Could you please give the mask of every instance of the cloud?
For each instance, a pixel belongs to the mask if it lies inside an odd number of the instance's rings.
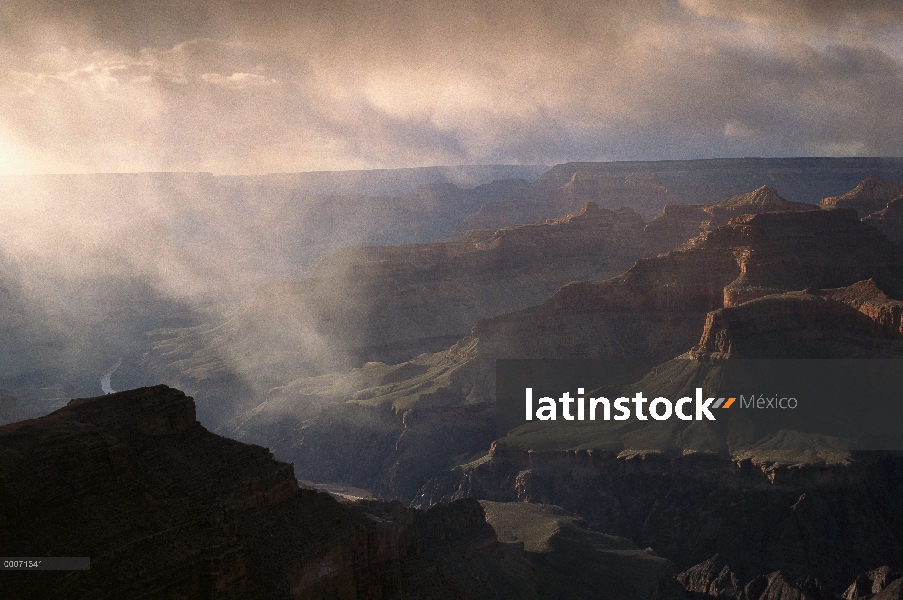
[[[277,81],[258,74],[237,72],[227,76],[216,73],[205,73],[200,76],[203,81],[215,85],[237,89],[245,89],[269,85],[277,83]]]
[[[733,0],[682,0],[682,4],[698,15],[708,17],[730,18],[758,24],[772,25],[777,24],[792,25],[798,28],[812,25],[820,27],[827,26],[846,28],[865,26],[879,26],[898,21],[903,17],[903,7],[895,0],[860,0],[856,2],[849,2],[845,0],[800,0],[793,2],[786,2],[779,0],[756,0],[741,2]]]
[[[712,0],[621,4],[572,0],[557,3],[444,1],[427,3],[297,2],[116,3],[47,1],[38,4],[14,1],[0,11],[0,26],[15,30],[0,52],[8,71],[0,73],[0,141],[36,171],[185,170],[249,172],[410,166],[432,164],[671,158],[822,153],[900,155],[903,129],[899,99],[903,86],[903,51],[897,42],[903,30],[898,3],[828,3],[823,12],[810,3],[751,2],[742,4]]]

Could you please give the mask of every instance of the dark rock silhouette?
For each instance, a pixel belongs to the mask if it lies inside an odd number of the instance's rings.
[[[90,571],[4,572],[4,594],[18,598],[96,598],[100,597],[281,599],[412,598],[417,599],[489,598],[510,599],[549,597],[543,588],[555,583],[555,572],[540,573],[530,552],[514,544],[500,544],[479,502],[464,499],[423,511],[405,508],[401,503],[374,500],[339,502],[327,494],[298,487],[289,464],[275,461],[266,449],[212,435],[197,423],[192,399],[165,385],[73,401],[48,416],[0,427],[0,551],[6,556],[89,556]],[[644,551],[608,551],[598,548],[607,565],[588,564],[587,580],[571,582],[568,589],[585,598],[595,593],[591,584],[611,570],[620,574],[620,585],[648,593],[620,596],[666,600],[676,592],[669,562]],[[586,543],[603,538],[610,549],[635,548],[629,541],[573,528],[579,536],[556,536],[543,556],[550,560],[565,560],[582,552]],[[529,518],[520,523],[530,529]]]

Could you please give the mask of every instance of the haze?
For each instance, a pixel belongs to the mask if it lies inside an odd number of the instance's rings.
[[[427,3],[162,1],[125,3],[10,0],[0,10],[0,173],[74,173],[140,171],[205,171],[228,174],[406,167],[443,164],[555,164],[563,161],[807,155],[900,155],[903,125],[903,6],[896,2],[733,2],[702,0],[633,3],[599,2],[431,2]]]

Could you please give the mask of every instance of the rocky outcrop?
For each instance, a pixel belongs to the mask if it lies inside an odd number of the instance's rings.
[[[717,554],[710,559],[691,568],[677,576],[677,580],[682,583],[692,598],[700,600],[716,599],[721,600],[771,600],[775,599],[798,600],[834,600],[835,596],[817,580],[811,578],[795,581],[788,580],[787,575],[781,571],[759,576],[742,586],[728,565]]]
[[[856,187],[842,195],[826,197],[820,202],[821,208],[828,209],[844,208],[855,210],[861,219],[886,207],[889,202],[899,196],[903,195],[903,184],[886,180],[879,176],[873,175],[861,181]]]
[[[604,282],[584,282],[567,285],[547,301],[535,307],[480,321],[473,328],[470,339],[460,343],[458,347],[473,347],[484,356],[530,358],[674,357],[695,344],[710,311],[772,294],[812,287],[826,288],[846,286],[870,278],[889,289],[900,290],[903,261],[894,246],[876,230],[859,222],[852,211],[836,210],[774,213],[744,216],[694,239],[683,248],[655,258],[643,259],[619,277]]]
[[[697,599],[710,598],[717,600],[735,600],[740,595],[742,587],[736,575],[722,559],[719,554],[715,554],[713,557],[686,570],[676,576],[677,581]]]
[[[766,575],[762,575],[755,578],[746,585],[739,597],[743,600],[769,600],[773,599],[804,600],[829,600],[833,598],[833,594],[824,589],[820,582],[807,579],[802,581],[792,582],[781,570]]]
[[[900,356],[902,351],[899,313],[903,303],[888,298],[884,304],[865,303],[855,296],[857,289],[866,286],[857,284],[840,290],[784,293],[770,296],[708,313],[699,345],[692,349],[690,355],[695,358],[718,356],[740,358],[875,358]]]
[[[733,196],[721,201],[704,206],[703,211],[711,215],[712,219],[710,226],[712,228],[726,224],[730,219],[746,215],[762,214],[776,212],[803,212],[817,209],[808,203],[794,202],[789,202],[778,194],[776,189],[767,185],[750,192]]]
[[[793,453],[788,435],[748,451],[734,453],[716,442],[738,438],[697,428],[676,426],[643,435],[643,428],[616,430],[599,425],[591,437],[562,432],[560,450],[552,450],[553,429],[532,437],[525,427],[495,442],[489,455],[434,476],[421,490],[413,504],[420,506],[465,495],[499,501],[526,501],[558,504],[587,518],[595,529],[627,537],[675,561],[679,569],[697,565],[682,578],[688,590],[716,597],[771,598],[781,590],[791,596],[820,598],[824,590],[806,577],[818,577],[836,595],[857,575],[882,561],[897,565],[903,558],[897,548],[903,531],[884,517],[899,501],[887,486],[898,487],[903,463],[890,455],[846,452]],[[766,358],[899,358],[902,350],[898,316],[901,302],[888,296],[872,279],[841,288],[808,290],[774,295],[709,312],[700,344],[690,354],[700,361],[741,357]],[[704,381],[703,364],[680,358],[658,366],[638,389],[657,389],[654,378],[684,390],[685,380]],[[723,562],[702,564],[715,552],[720,552]],[[655,447],[670,438],[676,447]],[[880,551],[873,542],[882,538]]]
[[[901,597],[903,572],[894,571],[885,565],[862,575],[857,578],[843,594],[843,600],[859,600],[884,599],[888,600]]]
[[[903,325],[900,320],[903,316],[903,303],[898,299],[890,297],[885,291],[880,288],[874,279],[868,279],[845,287],[826,290],[811,290],[816,294],[828,299],[837,301],[852,307],[868,317],[886,331],[888,335],[897,336],[903,332]]]
[[[90,571],[4,572],[4,593],[17,598],[343,598],[531,598],[536,592],[518,576],[526,564],[524,558],[504,557],[477,501],[464,500],[422,511],[408,509],[396,501],[341,504],[327,494],[298,488],[290,465],[276,461],[266,449],[222,438],[206,431],[196,420],[193,401],[177,390],[161,386],[75,401],[48,416],[0,427],[0,551],[5,556],[90,556]]]
[[[245,574],[244,552],[233,538],[235,511],[275,505],[296,495],[298,489],[289,465],[275,462],[265,449],[219,439],[202,429],[195,419],[194,402],[176,390],[160,387],[90,399],[74,400],[68,406],[40,419],[0,427],[2,486],[0,520],[0,546],[6,556],[91,556],[91,571],[24,573],[8,584],[21,597],[96,597],[101,594],[161,596],[152,590],[167,588],[186,597],[207,592],[217,597],[239,597]]]
[[[693,593],[714,590],[746,598],[819,597],[825,589],[837,595],[860,573],[884,563],[899,564],[903,530],[885,517],[898,509],[897,488],[903,463],[890,456],[840,452],[778,460],[764,451],[732,455],[722,446],[701,443],[729,439],[677,427],[655,438],[678,440],[677,447],[655,451],[639,430],[607,437],[603,431],[591,438],[561,440],[570,450],[550,450],[550,432],[540,440],[524,433],[497,440],[490,454],[434,476],[420,491],[413,505],[421,506],[465,495],[497,501],[525,501],[557,504],[586,517],[593,528],[626,537],[674,561],[679,569],[689,569],[719,553],[727,565],[707,565],[697,579]],[[700,236],[676,252],[641,261],[622,276],[605,282],[569,285],[541,306],[477,323],[469,341],[459,344],[462,356],[549,357],[622,356],[625,349],[636,357],[652,357],[655,349],[673,343],[679,316],[697,319],[684,335],[703,334],[695,351],[699,360],[720,356],[791,357],[855,357],[900,356],[899,305],[900,260],[892,245],[877,231],[859,222],[852,210],[747,215]],[[661,319],[656,332],[635,329],[631,316],[646,312]],[[669,381],[704,374],[680,372],[675,364],[655,375]],[[775,438],[772,450],[784,443]]]
[[[580,519],[551,506],[482,504],[467,498],[417,511],[397,502],[370,500],[340,503],[328,494],[298,488],[289,465],[274,460],[268,450],[212,435],[196,422],[193,401],[177,390],[158,386],[94,398],[78,399],[47,417],[0,427],[0,551],[6,556],[89,556],[92,563],[88,571],[4,572],[4,593],[17,598],[139,598],[452,600],[462,598],[519,599],[595,597],[603,590],[619,598],[663,600],[683,598],[670,562],[625,540],[587,530]]]
[[[770,600],[774,599],[815,600],[834,600],[839,597],[817,579],[809,577],[793,582],[781,571],[758,576],[741,587],[736,576],[724,562],[718,554],[678,575],[677,579],[694,600]],[[895,599],[900,597],[900,573],[891,571],[890,567],[884,566],[859,576],[841,596],[843,600]]]
[[[700,234],[726,224],[733,218],[742,216],[778,212],[801,212],[819,209],[815,206],[810,204],[788,201],[781,197],[773,187],[763,186],[753,191],[733,196],[720,201],[708,204],[666,205],[660,214],[645,227],[644,238],[648,253],[652,255],[673,249]]]

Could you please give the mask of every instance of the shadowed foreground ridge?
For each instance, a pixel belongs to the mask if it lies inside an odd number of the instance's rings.
[[[602,583],[626,600],[683,598],[671,562],[618,537],[596,535],[575,519],[529,513],[518,534],[529,531],[531,547],[516,542],[508,528],[501,543],[478,501],[467,498],[421,510],[409,509],[397,501],[366,500],[342,503],[325,493],[298,488],[290,464],[276,461],[268,450],[211,434],[196,421],[194,401],[180,391],[162,385],[76,401],[45,417],[0,427],[0,554],[11,557],[89,556],[90,571],[3,572],[3,597],[27,598],[262,599],[521,599],[591,597]],[[603,561],[581,563],[582,577],[572,581],[558,568],[588,548]],[[522,514],[523,507],[492,504],[492,518],[505,524],[501,515]],[[566,521],[566,535],[547,524]],[[554,507],[542,510],[563,514]]]
[[[421,511],[408,509],[397,502],[340,503],[326,494],[298,488],[290,464],[275,461],[267,449],[222,438],[205,430],[195,419],[194,401],[177,390],[159,385],[96,398],[77,399],[48,416],[0,427],[0,552],[5,556],[90,556],[90,571],[5,572],[3,592],[17,598],[509,598],[534,597],[531,585],[523,576],[527,562],[517,556],[505,558],[478,502],[470,499]]]

